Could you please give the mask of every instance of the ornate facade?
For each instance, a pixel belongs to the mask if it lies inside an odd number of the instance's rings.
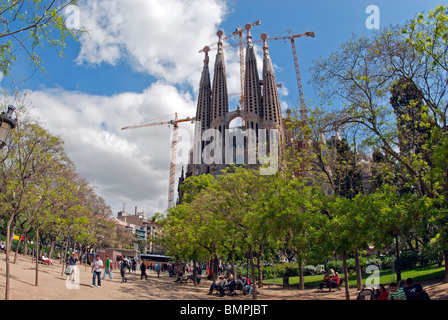
[[[260,129],[265,129],[268,147],[270,138],[269,129],[275,129],[283,136],[281,111],[274,71],[267,42],[268,35],[264,33],[260,36],[263,41],[263,56],[262,79],[260,79],[250,28],[247,32],[247,45],[245,49],[245,65],[244,88],[242,108],[238,106],[234,111],[229,111],[229,95],[227,87],[227,80],[223,46],[222,31],[217,32],[218,39],[217,52],[214,67],[213,80],[211,81],[209,66],[209,56],[210,48],[204,47],[205,59],[199,89],[197,107],[195,137],[194,147],[190,155],[191,160],[184,175],[183,169],[179,184],[188,176],[195,176],[208,173],[216,176],[231,163],[244,164],[250,168],[256,168],[260,164],[250,160],[248,149],[266,140],[259,138]],[[240,116],[243,125],[237,129],[241,134],[250,131],[255,134],[245,136],[243,141],[236,141],[229,127],[230,122]],[[209,130],[221,134],[222,139],[218,141],[208,136]],[[243,144],[244,154],[236,155],[237,143]],[[212,161],[204,161],[203,154],[211,151]],[[228,146],[236,153],[225,154]],[[214,147],[210,149],[211,141],[215,142]]]

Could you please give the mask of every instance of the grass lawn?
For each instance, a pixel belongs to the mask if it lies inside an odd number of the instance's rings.
[[[425,267],[408,270],[403,270],[401,273],[401,278],[404,279],[408,278],[412,278],[416,281],[428,279],[439,278],[443,278],[445,274],[445,267],[438,268],[434,268],[434,266],[428,266],[430,267]],[[388,284],[392,282],[396,282],[396,274],[389,270],[380,270],[380,284]],[[317,287],[323,279],[323,275],[318,275],[314,276],[305,276],[305,287],[311,287],[309,288]],[[289,277],[289,284],[293,286],[299,284],[299,276],[295,277]],[[354,275],[349,275],[349,282],[350,286],[356,286],[356,275],[352,274]],[[284,279],[280,278],[275,278],[275,284],[278,285],[282,285]],[[262,282],[269,284],[274,284],[274,279],[267,279]],[[368,277],[368,274],[363,277],[363,285],[365,282]],[[341,278],[343,278],[343,274],[340,274]]]

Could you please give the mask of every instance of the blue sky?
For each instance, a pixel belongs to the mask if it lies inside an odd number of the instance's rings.
[[[24,83],[17,79],[27,78],[33,73],[24,61],[19,61],[10,77],[2,79],[1,86],[11,89],[11,78],[16,79],[14,84],[19,90],[28,90],[27,99],[34,105],[33,114],[41,119],[50,130],[64,139],[67,151],[76,164],[80,174],[97,187],[97,191],[112,207],[114,213],[124,206],[131,212],[135,206],[149,214],[166,209],[169,166],[170,128],[139,129],[132,132],[119,131],[122,126],[147,122],[175,112],[194,117],[196,100],[203,55],[197,52],[204,46],[217,41],[216,32],[221,29],[228,35],[240,26],[260,20],[262,24],[251,29],[255,41],[264,31],[271,37],[287,35],[286,30],[291,30],[295,35],[314,30],[316,37],[296,39],[306,99],[317,99],[311,86],[309,70],[315,60],[329,55],[354,34],[373,35],[379,31],[366,28],[366,7],[376,5],[380,10],[380,27],[403,24],[420,12],[426,12],[447,1],[424,0],[294,0],[230,0],[226,1],[204,0],[110,0],[106,1],[80,0],[80,24],[89,29],[89,35],[82,36],[79,41],[69,41],[62,59],[49,47],[42,52],[47,74],[36,73]],[[269,41],[270,53],[275,66],[276,78],[284,87],[281,93],[282,105],[286,107],[297,104],[298,92],[290,41]],[[225,51],[230,91],[238,91],[239,85],[237,48]],[[234,110],[237,102],[235,98],[229,107]],[[210,54],[212,67],[215,54]],[[229,43],[236,43],[237,39],[228,39]]]
[[[296,41],[303,80],[306,90],[307,96],[313,96],[313,91],[308,87],[309,71],[313,61],[321,57],[325,57],[338,48],[340,44],[350,38],[352,33],[370,35],[376,33],[375,29],[368,30],[364,24],[369,15],[365,13],[367,6],[376,4],[380,10],[380,27],[386,27],[390,25],[402,24],[419,12],[426,12],[440,4],[448,4],[445,0],[394,0],[390,1],[352,0],[317,0],[313,1],[299,0],[228,0],[227,5],[227,13],[219,26],[226,34],[230,33],[237,27],[260,20],[262,24],[252,29],[254,39],[258,41],[260,33],[265,32],[272,37],[288,35],[286,30],[291,30],[295,34],[300,34],[306,31],[315,31],[317,38],[303,38]],[[135,71],[126,59],[122,59],[115,65],[104,63],[97,67],[81,66],[73,62],[79,54],[81,43],[72,40],[67,45],[64,58],[59,58],[54,50],[45,50],[44,55],[45,66],[48,74],[37,73],[23,84],[23,88],[32,89],[59,87],[69,90],[75,90],[90,94],[109,95],[124,92],[141,92],[157,78],[146,72]],[[293,94],[297,94],[291,46],[288,41],[271,41],[269,44],[273,61],[281,69],[276,75],[278,81],[286,84]],[[30,68],[22,71],[20,76],[27,78],[31,73]],[[202,54],[197,54],[198,65],[202,64]],[[236,43],[237,39],[228,39],[229,44]]]

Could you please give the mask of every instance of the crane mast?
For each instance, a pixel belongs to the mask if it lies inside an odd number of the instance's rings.
[[[197,120],[194,118],[189,117],[184,119],[179,120],[176,112],[173,120],[166,121],[160,122],[156,122],[145,124],[138,125],[128,126],[121,128],[121,130],[140,128],[153,126],[164,125],[173,125],[173,128],[170,155],[170,166],[169,179],[168,202],[168,210],[174,206],[174,194],[175,180],[176,164],[177,156],[178,134],[178,123]]]

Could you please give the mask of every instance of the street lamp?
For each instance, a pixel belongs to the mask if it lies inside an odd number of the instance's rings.
[[[6,145],[6,141],[9,135],[11,130],[15,128],[17,124],[17,119],[13,119],[12,114],[14,112],[15,108],[11,105],[9,105],[8,108],[7,112],[2,112],[0,116],[0,149],[4,147]]]

